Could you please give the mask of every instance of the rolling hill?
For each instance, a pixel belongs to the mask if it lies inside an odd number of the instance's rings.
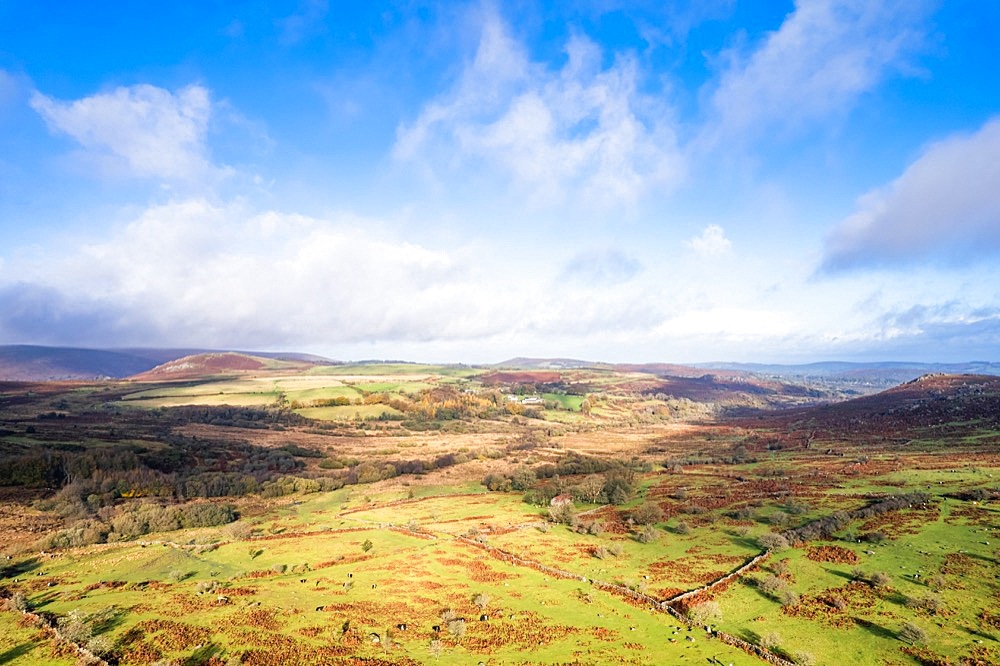
[[[875,394],[817,407],[789,410],[758,417],[773,427],[782,426],[788,429],[805,429],[849,434],[854,437],[882,437],[890,435],[897,437],[927,436],[936,432],[952,436],[983,429],[1000,430],[1000,376],[986,375],[930,374]]]
[[[26,345],[0,345],[0,380],[21,381],[89,380],[107,378],[120,379],[144,373],[166,363],[197,354],[218,353],[212,350],[197,349],[143,348],[119,349],[96,349]],[[290,352],[238,352],[265,359],[302,363],[316,363],[335,364],[330,360],[316,355]]]

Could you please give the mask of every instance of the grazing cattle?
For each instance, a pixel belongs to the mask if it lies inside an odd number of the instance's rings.
[[[488,621],[489,620],[489,616],[486,614],[482,614],[479,619],[482,622]]]
[[[323,610],[324,608],[324,606],[319,606],[314,609],[318,612]]]
[[[348,573],[347,576],[348,578],[352,578],[353,577],[353,573]]]
[[[300,583],[306,583],[306,579],[300,579]]]
[[[401,623],[396,625],[396,628],[401,631],[405,631],[407,629],[407,625],[405,623]]]
[[[432,626],[432,631],[436,632],[440,632],[441,630],[441,626],[439,625],[436,625]]]
[[[376,589],[377,588],[377,584],[372,584],[372,589]]]

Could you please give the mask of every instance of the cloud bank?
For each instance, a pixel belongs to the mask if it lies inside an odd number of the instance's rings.
[[[829,272],[880,265],[900,265],[932,259],[955,263],[998,255],[1000,249],[1000,118],[994,118],[973,134],[953,137],[933,144],[895,180],[886,186],[870,192],[860,198],[855,212],[836,227],[825,242],[822,269]]]

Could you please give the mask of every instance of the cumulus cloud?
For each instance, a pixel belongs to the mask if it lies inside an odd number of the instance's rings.
[[[83,333],[91,344],[144,344],[230,347],[327,346],[375,341],[398,343],[481,340],[496,336],[601,335],[604,331],[640,330],[656,323],[660,315],[643,291],[587,290],[561,280],[530,279],[531,270],[468,248],[435,249],[388,233],[380,222],[350,215],[321,219],[273,211],[254,211],[240,204],[216,205],[198,198],[152,207],[106,239],[72,248],[56,258],[53,247],[34,258],[23,252],[0,266],[0,337],[78,344]],[[611,253],[599,257],[599,269],[617,281],[638,267],[631,259]]]
[[[793,11],[778,30],[768,35],[761,45],[746,56],[734,51],[726,54],[729,61],[710,96],[710,103],[717,117],[708,130],[713,140],[756,137],[797,130],[814,122],[838,116],[851,108],[860,96],[876,87],[890,72],[911,69],[908,59],[925,43],[923,23],[931,4],[925,0],[890,0],[886,2],[871,2],[867,0],[797,0]]]
[[[701,257],[706,258],[723,256],[729,254],[732,248],[731,241],[726,237],[723,229],[718,225],[713,224],[707,226],[701,235],[692,238],[685,242],[685,245]]]
[[[29,100],[32,108],[41,115],[51,130],[68,135],[81,145],[85,159],[105,172],[120,176],[161,179],[167,181],[193,181],[224,172],[211,164],[206,143],[206,138],[212,107],[209,91],[202,86],[192,85],[173,92],[146,83],[94,95],[73,101],[56,100],[36,91]]]
[[[660,103],[638,92],[638,66],[632,58],[620,55],[610,67],[603,68],[600,48],[584,37],[573,37],[566,46],[567,62],[557,72],[531,60],[524,47],[509,35],[505,25],[495,16],[487,17],[474,60],[466,65],[453,89],[428,102],[414,122],[398,127],[394,155],[397,160],[420,164],[437,177],[455,175],[479,165],[496,170],[538,204],[564,203],[569,197],[604,206],[633,203],[653,186],[670,187],[678,183],[683,167],[667,111]]]
[[[837,226],[826,240],[822,268],[828,271],[883,264],[903,264],[929,259],[956,261],[995,255],[1000,251],[1000,136],[1000,118],[994,118],[973,134],[953,137],[933,144],[896,179],[885,187],[869,192],[859,199],[856,211]]]

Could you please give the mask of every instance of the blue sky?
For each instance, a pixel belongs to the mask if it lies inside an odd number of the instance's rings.
[[[310,351],[335,357],[490,362],[516,355],[577,357],[613,361],[1000,360],[1000,57],[992,30],[1000,21],[997,3],[849,0],[535,3],[332,3],[316,1],[47,4],[8,0],[0,4],[0,342],[92,346],[179,346]]]

